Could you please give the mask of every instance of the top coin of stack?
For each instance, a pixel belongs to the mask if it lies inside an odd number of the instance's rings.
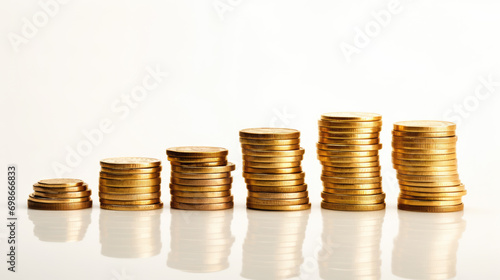
[[[170,188],[171,194],[171,208],[187,210],[218,210],[229,209],[233,207],[233,198],[231,191],[232,178],[230,172],[235,170],[235,165],[227,161],[228,150],[223,148],[215,147],[190,146],[186,147],[177,147],[169,148],[166,152],[172,168]]]
[[[382,147],[379,137],[382,125],[382,116],[374,113],[341,112],[323,114],[318,122],[319,126],[319,141],[317,145],[318,157],[323,167],[322,171],[323,191],[321,195],[323,199],[322,208],[334,210],[359,211],[380,210],[385,208],[385,195],[382,190],[381,181],[382,183],[378,152]]]
[[[91,192],[88,188],[88,185],[81,180],[75,179],[62,178],[60,179],[47,179],[41,180],[33,186],[35,192],[30,195],[28,199],[28,208],[42,210],[72,210],[83,209],[92,207]]]
[[[394,124],[393,137],[393,151],[392,155],[394,168],[396,169],[400,187],[400,195],[398,199],[398,208],[404,210],[426,212],[450,212],[463,210],[464,206],[460,198],[467,193],[464,186],[460,181],[457,169],[456,147],[457,137],[455,133],[456,126],[453,122],[437,121],[403,121]]]
[[[248,192],[247,203],[247,207],[252,209],[267,210],[305,210],[311,207],[308,196],[307,187],[305,183],[305,173],[302,171],[301,164],[305,150],[300,147],[300,133],[298,130],[282,128],[254,128],[250,129],[244,129],[239,132],[243,155],[243,176],[247,185]]]
[[[111,158],[105,159],[100,162],[101,167],[99,183],[99,188],[100,206],[102,209],[115,210],[135,211],[140,210],[151,210],[163,208],[163,204],[160,199],[161,195],[160,187],[161,181],[160,173],[161,171],[161,161],[153,158],[135,157],[122,157],[118,158]]]

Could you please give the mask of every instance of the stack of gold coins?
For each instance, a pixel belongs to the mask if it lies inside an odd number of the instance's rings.
[[[161,161],[153,158],[135,157],[121,157],[119,158],[109,158],[100,161],[101,167],[99,182],[99,189],[100,205],[101,209],[130,211],[149,210],[159,209],[164,206],[160,199],[161,195],[160,187],[161,181],[160,173],[161,171]]]
[[[319,141],[317,145],[318,158],[323,166],[321,178],[323,182],[323,191],[321,195],[323,199],[322,208],[334,210],[359,211],[381,210],[385,208],[385,194],[382,190],[382,180],[378,152],[382,147],[379,137],[382,126],[382,115],[372,113],[344,112],[324,113],[319,122]]]
[[[189,147],[175,147],[167,149],[167,155],[171,165],[171,178],[170,182],[171,200],[171,208],[187,210],[218,210],[229,209],[233,207],[233,197],[231,194],[232,177],[230,172],[235,169],[235,165],[227,161],[228,150],[223,148],[215,147],[187,146]]]
[[[305,183],[305,174],[302,170],[301,163],[305,150],[300,147],[300,132],[294,129],[280,128],[252,128],[241,130],[239,133],[243,156],[243,176],[247,185],[248,192],[247,203],[247,207],[252,209],[285,211],[310,209],[311,205],[308,198],[307,186]]]
[[[34,191],[28,198],[28,208],[40,210],[75,210],[88,208],[92,208],[91,191],[88,187],[88,185],[81,180],[77,179],[59,178],[61,179],[44,179],[33,185]]]
[[[456,144],[457,138],[455,132],[456,126],[453,122],[437,121],[403,121],[394,124],[393,137],[393,151],[392,155],[394,168],[396,169],[400,188],[400,195],[398,199],[398,208],[402,210],[425,212],[450,212],[463,210],[464,206],[461,199],[466,193],[465,186],[461,183],[457,170]]]

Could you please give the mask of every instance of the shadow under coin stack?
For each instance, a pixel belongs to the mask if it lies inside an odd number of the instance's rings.
[[[228,150],[223,148],[215,147],[190,146],[186,147],[175,147],[167,149],[167,155],[171,165],[171,178],[170,182],[171,200],[171,207],[176,209],[191,210],[218,210],[229,209],[233,207],[233,197],[231,194],[232,177],[230,172],[234,170],[235,166],[227,161]]]
[[[298,130],[282,128],[253,128],[241,130],[239,133],[243,156],[243,176],[247,185],[248,192],[247,203],[248,208],[260,210],[271,210],[282,211],[305,210],[311,207],[305,182],[305,173],[302,171],[301,164],[305,150],[300,147],[300,133]]]
[[[159,209],[164,206],[160,199],[161,195],[161,179],[160,175],[161,169],[161,161],[153,158],[135,157],[121,157],[119,158],[112,158],[101,160],[101,167],[99,183],[100,208],[110,210],[133,211],[150,210]]]
[[[456,146],[457,138],[455,132],[456,126],[453,122],[437,121],[402,121],[394,124],[392,150],[393,165],[396,170],[400,188],[400,194],[398,200],[398,209],[411,211],[428,212],[450,212],[463,210],[464,206],[461,199],[466,193],[465,186],[461,183],[457,170]]]
[[[378,152],[382,147],[379,137],[382,126],[382,116],[374,113],[341,112],[323,114],[319,123],[319,141],[317,145],[318,158],[323,166],[321,178],[323,182],[323,191],[321,195],[323,199],[322,208],[333,210],[354,211],[364,211],[381,210],[385,208],[385,194],[382,190],[382,180]]]
[[[75,179],[59,178],[61,179],[44,179],[33,185],[34,193],[30,194],[28,201],[28,209],[47,210],[75,210],[88,208],[92,208],[91,192],[88,188],[88,185],[81,180]]]

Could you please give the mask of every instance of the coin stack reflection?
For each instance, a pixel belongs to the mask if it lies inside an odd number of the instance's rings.
[[[110,211],[101,211],[99,222],[101,250],[102,255],[114,258],[145,258],[154,256],[159,254],[162,248],[160,226],[161,216],[162,210],[157,211],[136,211],[132,212]]]
[[[310,209],[311,205],[309,201],[307,186],[305,183],[305,174],[302,170],[301,163],[305,150],[300,147],[300,133],[298,130],[281,128],[253,128],[241,130],[239,134],[242,147],[243,159],[243,176],[247,185],[248,192],[247,203],[248,208],[260,210],[283,210],[285,211]]]
[[[457,256],[457,252],[459,245],[459,241],[466,227],[466,223],[463,219],[463,211],[450,213],[418,213],[403,211],[398,211],[399,221],[399,232],[394,242],[394,247],[392,257],[392,271],[394,275],[408,279],[450,279],[456,277]]]
[[[456,147],[457,137],[455,133],[456,126],[453,122],[437,121],[405,121],[395,123],[393,133],[393,166],[397,171],[397,177],[400,187],[400,194],[398,200],[398,208],[402,210],[425,212],[450,212],[463,210],[464,206],[461,199],[466,193],[465,187],[460,181],[457,169]]]
[[[39,211],[28,209],[28,216],[34,225],[34,233],[41,241],[50,242],[75,242],[83,240],[86,233],[87,229],[91,222],[91,209],[86,209],[79,211]]]
[[[243,263],[241,276],[248,279],[283,279],[300,276],[300,268],[304,260],[302,250],[307,225],[310,211],[266,212],[247,210],[248,224],[247,234],[243,246]]]
[[[118,158],[111,158],[105,159],[100,162],[101,168],[99,182],[99,188],[100,206],[102,209],[113,210],[130,211],[153,210],[162,208],[163,204],[160,199],[161,195],[161,179],[160,174],[162,169],[160,160],[152,158],[136,157],[122,157]]]
[[[28,208],[39,210],[78,210],[92,207],[91,191],[86,183],[79,179],[59,178],[54,179],[43,179],[33,185],[34,193],[30,194],[28,201]]]
[[[231,187],[233,179],[230,172],[234,170],[235,166],[227,161],[228,149],[216,147],[192,146],[178,147],[168,148],[166,152],[172,168],[170,184],[171,198],[171,208],[186,210],[221,210],[233,208],[233,197],[231,194]]]
[[[359,211],[381,210],[385,208],[385,194],[382,190],[382,179],[378,153],[382,146],[379,138],[382,125],[382,116],[374,113],[346,112],[324,113],[319,121],[319,141],[317,145],[318,158],[323,166],[321,179],[324,187],[321,195],[323,199],[322,208],[334,210]]]
[[[170,229],[171,235],[171,250],[168,255],[167,266],[176,269],[193,273],[204,273],[221,271],[229,267],[228,258],[235,239],[231,232],[231,223],[233,216],[233,210],[219,211],[198,211],[188,213],[174,209],[170,209],[172,217]]]
[[[381,279],[381,255],[380,244],[385,211],[357,212],[346,212],[330,211],[322,209],[323,224],[322,243],[322,247],[318,254],[318,263],[321,279]]]

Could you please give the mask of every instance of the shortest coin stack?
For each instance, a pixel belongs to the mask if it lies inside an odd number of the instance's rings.
[[[88,185],[81,180],[77,179],[70,179],[63,178],[59,179],[47,179],[41,180],[33,186],[35,192],[31,194],[28,199],[28,208],[40,210],[72,210],[83,209],[92,207],[91,192],[88,188]]]
[[[160,175],[161,169],[161,161],[153,158],[133,157],[122,157],[118,158],[109,158],[100,161],[101,167],[99,182],[99,187],[100,207],[103,209],[129,211],[151,210],[163,208],[163,204],[160,199],[161,195],[161,179]]]
[[[168,148],[166,152],[171,165],[171,178],[170,182],[171,204],[171,208],[186,210],[221,210],[233,208],[233,197],[231,194],[231,186],[232,182],[231,171],[235,170],[235,165],[227,161],[228,150],[223,148],[215,147],[191,146],[179,147]]]
[[[455,133],[456,126],[453,122],[437,121],[403,121],[394,124],[393,137],[393,151],[392,155],[394,168],[396,169],[400,188],[400,194],[398,200],[398,208],[402,210],[425,212],[451,212],[463,210],[464,206],[461,199],[466,193],[465,186],[461,183],[457,170],[456,144],[457,140]]]

